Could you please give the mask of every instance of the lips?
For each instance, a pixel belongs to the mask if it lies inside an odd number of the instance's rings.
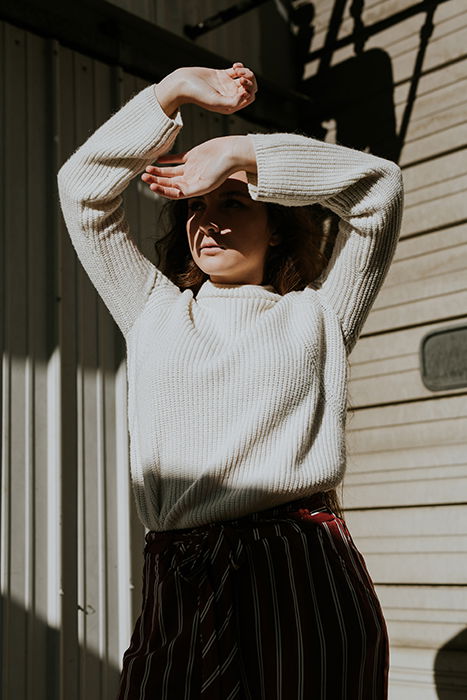
[[[217,248],[224,249],[223,246],[221,246],[217,244],[207,244],[202,246],[201,245],[201,250],[213,248]]]

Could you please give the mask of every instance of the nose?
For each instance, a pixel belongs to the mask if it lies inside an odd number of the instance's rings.
[[[199,228],[205,232],[209,234],[218,233],[220,232],[220,228],[215,222],[211,221],[208,220],[208,221],[200,223]]]

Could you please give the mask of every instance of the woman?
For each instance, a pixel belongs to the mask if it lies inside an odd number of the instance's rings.
[[[399,234],[402,200],[401,172],[397,165],[376,156],[294,134],[255,134],[214,138],[182,154],[166,155],[182,125],[180,106],[189,102],[226,115],[253,102],[257,88],[253,73],[239,62],[225,71],[196,67],[179,69],[136,95],[91,136],[59,171],[61,205],[76,253],[126,339],[132,482],[139,516],[147,529],[142,610],[124,658],[118,699],[309,699],[380,700],[387,697],[388,641],[383,615],[368,571],[333,500],[345,472],[346,362],[388,269]],[[153,191],[176,203],[176,220],[167,251],[167,275],[142,255],[130,236],[119,197],[131,179],[145,171],[142,178]],[[339,231],[329,263],[323,269],[318,226],[307,216],[311,204],[323,205],[339,216]]]

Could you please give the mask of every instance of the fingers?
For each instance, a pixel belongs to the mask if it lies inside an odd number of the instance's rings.
[[[175,154],[166,154],[158,156],[157,162],[166,163],[186,163],[186,152]],[[153,165],[148,167],[154,167]]]
[[[168,198],[177,199],[182,196],[181,190],[177,183],[173,179],[173,177],[164,177],[156,176],[148,172],[141,174],[141,178],[149,187],[149,189],[155,193]],[[159,169],[152,166],[147,166],[146,170],[163,171],[168,170],[173,171],[177,170],[169,168]],[[179,173],[178,172],[173,174],[175,175]]]
[[[150,185],[150,189],[155,192],[155,193],[170,199],[178,199],[182,197],[182,193],[179,189],[172,187],[166,187],[159,185]]]
[[[239,77],[239,83],[244,86],[248,89],[252,89],[254,84],[253,83],[252,81],[245,77],[241,77],[240,79]]]
[[[141,179],[148,185],[150,190],[157,194],[165,197],[179,199],[182,194],[180,188],[175,186],[172,180],[165,180],[162,178],[155,178],[147,173],[141,174]]]
[[[153,185],[172,188],[176,186],[178,190],[178,183],[172,178],[156,177],[148,175],[142,175],[141,177],[148,185]]]
[[[229,75],[235,79],[239,79],[244,78],[248,79],[252,82],[256,82],[254,77],[254,73],[249,69],[244,67],[242,63],[234,63],[232,68],[226,69],[226,71]]]
[[[183,173],[183,166],[170,167],[166,167],[160,168],[156,166],[146,166],[146,172],[149,176],[164,177],[172,177],[181,176]]]

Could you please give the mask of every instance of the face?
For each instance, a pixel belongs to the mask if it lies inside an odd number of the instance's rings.
[[[240,172],[232,175],[217,189],[205,195],[187,199],[188,210],[186,227],[191,254],[197,266],[209,275],[211,282],[226,284],[262,284],[265,258],[269,247],[279,242],[270,230],[266,205],[251,198],[248,191],[246,173]],[[207,244],[218,244],[216,248],[205,248]]]

